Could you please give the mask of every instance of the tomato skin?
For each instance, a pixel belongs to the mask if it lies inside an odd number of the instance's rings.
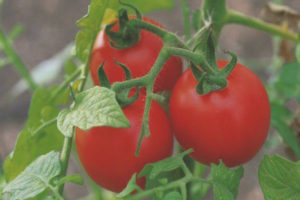
[[[97,70],[101,63],[105,61],[104,68],[110,82],[112,83],[125,80],[125,75],[122,69],[115,63],[113,59],[126,65],[132,73],[133,78],[144,76],[149,72],[158,56],[163,46],[163,41],[157,36],[152,33],[145,30],[141,31],[140,39],[138,43],[131,47],[124,49],[114,49],[109,43],[109,37],[106,35],[104,30],[99,32],[99,33],[95,43],[90,62],[90,69],[92,78],[95,85],[99,85]],[[165,64],[162,69],[156,80],[154,87],[155,92],[166,90],[171,90],[182,73],[182,60],[178,57],[171,57]],[[149,22],[157,26],[162,27],[158,23],[143,16],[143,21]],[[117,31],[119,28],[117,23],[112,29],[113,31]]]
[[[237,166],[250,160],[259,150],[262,146],[266,138],[270,122],[270,106],[267,94],[263,85],[256,75],[244,66],[238,63],[232,73],[227,77],[228,83],[226,88],[219,91],[215,91],[205,95],[200,95],[196,93],[195,89],[197,82],[189,68],[180,78],[173,89],[170,101],[170,112],[171,122],[174,132],[176,138],[184,149],[193,148],[194,152],[191,155],[195,160],[208,165],[212,163],[218,163],[220,158],[229,167]],[[225,61],[217,61],[219,68],[222,68],[229,62]]]
[[[121,192],[126,186],[132,175],[136,172],[140,172],[146,164],[158,161],[170,156],[171,156],[173,149],[173,137],[171,133],[171,128],[169,120],[163,110],[157,102],[153,101],[150,109],[149,124],[151,136],[143,139],[140,150],[140,155],[136,158],[135,153],[141,130],[142,118],[144,110],[145,98],[140,96],[137,101],[130,105],[123,108],[123,111],[131,124],[131,128],[96,127],[86,131],[77,128],[75,140],[78,154],[81,162],[88,175],[98,184],[104,188],[116,192]],[[143,188],[145,181],[144,179],[138,179],[137,182]]]

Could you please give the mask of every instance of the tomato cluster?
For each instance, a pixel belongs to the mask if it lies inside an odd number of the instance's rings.
[[[83,166],[91,178],[101,186],[115,192],[120,192],[126,185],[133,173],[138,172],[148,163],[155,162],[171,155],[173,150],[173,132],[180,145],[185,149],[193,148],[194,152],[191,155],[195,160],[205,164],[218,163],[220,159],[230,168],[244,163],[252,159],[262,146],[266,138],[270,120],[270,107],[268,97],[263,85],[256,75],[244,66],[237,64],[231,74],[227,77],[228,85],[224,89],[201,95],[196,92],[197,81],[190,69],[182,74],[182,63],[179,57],[171,57],[165,64],[155,82],[154,91],[172,90],[170,101],[170,120],[157,102],[152,101],[149,119],[150,137],[143,139],[139,156],[134,156],[140,134],[145,102],[145,94],[141,95],[133,104],[124,107],[123,111],[131,124],[129,128],[96,127],[86,131],[76,129],[76,144],[79,157]],[[103,30],[99,33],[90,62],[90,70],[94,83],[99,85],[97,72],[100,64],[105,60],[104,69],[111,83],[125,80],[125,75],[121,68],[117,66],[113,59],[124,64],[130,69],[134,78],[147,74],[153,65],[163,45],[162,40],[157,36],[142,29],[140,39],[136,45],[126,49],[114,49],[108,42],[109,38]],[[218,61],[217,65],[221,69],[229,62],[225,61]],[[161,27],[158,23],[143,17],[143,20]],[[139,179],[138,183],[143,186],[144,179]],[[118,23],[111,29],[118,31]]]

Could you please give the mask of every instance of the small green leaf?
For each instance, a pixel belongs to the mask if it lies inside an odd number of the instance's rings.
[[[110,3],[109,0],[91,0],[90,4],[88,8],[88,13],[84,17],[79,20],[78,19],[77,25],[81,27],[91,29],[89,30],[99,31],[106,8],[108,8]]]
[[[120,107],[115,99],[115,93],[108,89],[103,87],[95,86],[95,87],[82,92],[76,96],[76,99],[72,106],[70,110],[62,110],[59,114],[57,120],[57,125],[59,129],[65,136],[70,137],[72,136],[73,128],[75,126],[81,128],[79,129],[88,130],[93,127],[100,126],[123,127],[127,127],[131,125],[124,115]]]
[[[213,184],[214,199],[217,200],[234,200],[236,197],[238,193],[238,188],[240,183],[240,179],[243,177],[243,173],[244,171],[241,165],[238,168],[231,170],[225,166],[221,161],[219,165],[212,164],[211,171],[212,178]]]
[[[271,116],[271,124],[275,127],[279,134],[287,145],[295,152],[298,158],[300,158],[300,146],[298,142],[298,139],[289,126],[290,121],[292,117],[292,115],[284,106],[277,103],[271,103],[271,111],[272,109]]]
[[[88,29],[81,29],[77,34],[75,40],[76,52],[76,56],[83,61],[86,61],[88,57],[89,51],[91,49],[92,43],[92,38],[96,37],[95,36],[95,33]]]
[[[57,186],[59,186],[66,183],[67,182],[71,182],[75,184],[82,185],[83,183],[83,179],[80,175],[76,174],[74,174],[72,175],[66,176],[61,179],[58,181]]]
[[[78,19],[77,25],[83,28],[77,33],[75,41],[76,51],[76,53],[77,57],[83,61],[87,61],[89,52],[91,49],[94,41],[93,41],[101,28],[102,23],[105,13],[106,9],[111,8],[112,4],[116,4],[115,0],[91,0],[91,2],[88,8],[88,12],[84,17],[79,20]]]
[[[6,159],[4,165],[4,171],[6,180],[9,182],[12,180],[20,173],[33,161],[38,157],[49,152],[53,150],[56,151],[60,150],[62,148],[63,140],[63,136],[57,128],[56,123],[50,125],[43,129],[39,129],[40,127],[50,119],[55,119],[59,111],[55,104],[51,100],[52,95],[51,91],[41,88],[35,90],[33,95],[30,107],[27,121],[24,129],[19,133],[14,150]]]
[[[300,63],[291,63],[283,66],[281,71],[277,82],[275,82],[275,87],[279,94],[285,95],[288,98],[297,98],[300,103],[300,86],[299,88],[300,82]]]
[[[137,185],[136,180],[136,173],[134,173],[132,177],[128,183],[126,187],[122,192],[117,195],[118,198],[123,198],[129,195],[133,192],[137,190],[141,190],[141,188]]]
[[[171,171],[181,167],[183,162],[182,158],[184,158],[180,155],[176,157],[174,157],[168,158],[154,163],[148,164],[144,167],[142,171],[140,172],[138,177],[142,177],[144,176],[148,179],[152,180],[156,178],[160,173],[165,172]]]
[[[98,68],[98,78],[101,86],[109,89],[111,88],[111,85],[107,76],[104,70],[104,62],[102,62]]]
[[[64,66],[65,75],[65,79],[69,76],[73,74],[78,68],[78,66],[73,62],[75,61],[69,60],[67,61],[66,62]]]
[[[264,159],[261,163],[259,167],[259,173],[258,171],[259,178],[259,182],[263,192],[265,200],[296,200],[300,199],[300,163],[298,162],[295,163],[277,155],[273,156],[273,157],[266,155]]]
[[[35,197],[44,191],[49,188],[51,180],[55,177],[59,175],[61,168],[59,158],[59,152],[53,151],[45,155],[42,155],[33,162],[15,179],[11,182],[4,188],[4,192],[10,194],[11,200],[21,200]]]
[[[146,177],[146,189],[149,189],[155,187],[159,185],[164,185],[164,183],[173,181],[181,177],[184,175],[181,168],[182,167],[184,163],[183,159],[187,154],[191,152],[191,150],[188,150],[180,154],[175,157],[166,158],[166,159],[154,163],[148,164],[146,165],[139,174],[138,177]],[[163,179],[163,183],[161,182]]]
[[[182,200],[182,197],[180,193],[175,191],[171,192],[170,192],[165,195],[163,199],[164,200]]]

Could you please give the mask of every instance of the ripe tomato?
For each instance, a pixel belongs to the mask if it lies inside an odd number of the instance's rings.
[[[150,109],[149,124],[151,136],[143,139],[140,150],[140,155],[136,158],[135,153],[141,130],[143,112],[144,112],[145,97],[140,96],[137,101],[130,105],[123,108],[123,111],[131,124],[130,128],[96,127],[86,131],[77,128],[75,141],[80,160],[84,168],[90,177],[98,184],[104,188],[115,192],[119,192],[123,190],[134,173],[141,171],[146,164],[158,161],[170,156],[171,156],[173,148],[173,138],[169,121],[163,110],[157,102],[153,101]],[[145,181],[144,179],[138,179],[138,184],[143,186]]]
[[[115,63],[113,59],[126,65],[132,73],[132,77],[135,78],[145,75],[150,71],[163,45],[162,39],[152,33],[145,30],[141,31],[140,39],[138,43],[129,48],[123,49],[114,49],[109,43],[109,37],[106,35],[104,30],[99,32],[99,33],[95,43],[90,62],[90,69],[92,78],[95,85],[99,85],[97,70],[100,64],[104,61],[104,70],[106,73],[110,82],[112,83],[125,80],[125,75],[122,69]],[[154,91],[171,90],[182,73],[182,63],[180,57],[171,57],[165,64],[157,78],[154,87]],[[142,20],[161,27],[158,23],[145,17]],[[120,28],[117,23],[111,30],[116,31]]]
[[[171,124],[174,130],[175,137],[184,149],[193,148],[194,152],[190,155],[198,161],[205,164],[218,163],[220,158],[229,168],[249,161],[259,150],[262,146],[266,138],[270,121],[270,106],[267,94],[263,85],[256,75],[244,66],[238,63],[232,73],[227,77],[228,83],[226,88],[219,91],[215,91],[205,95],[199,95],[195,90],[197,82],[192,73],[191,69],[188,69],[180,78],[174,87],[170,101],[170,110]],[[218,61],[219,68],[222,68],[229,62],[225,61]]]

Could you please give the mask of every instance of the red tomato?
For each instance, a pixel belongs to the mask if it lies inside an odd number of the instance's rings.
[[[197,83],[190,68],[180,77],[173,90],[170,101],[170,110],[171,124],[174,130],[175,136],[184,149],[193,148],[194,152],[190,155],[196,160],[205,164],[218,163],[220,158],[229,167],[231,167],[242,164],[250,160],[259,150],[262,146],[266,138],[270,121],[270,106],[267,94],[263,85],[256,75],[244,66],[237,64],[234,70],[227,78],[228,84],[226,88],[219,91],[215,91],[205,95],[199,95],[195,90]],[[219,68],[222,68],[229,62],[225,61],[218,61]]]
[[[163,46],[162,40],[157,36],[152,33],[145,30],[141,31],[140,39],[138,43],[129,48],[123,49],[114,49],[108,42],[109,38],[102,29],[99,33],[95,43],[90,62],[90,69],[94,84],[99,85],[97,70],[100,64],[105,60],[104,69],[110,82],[112,83],[125,80],[125,75],[122,69],[116,65],[113,59],[126,65],[132,73],[133,78],[144,76],[150,71],[159,53]],[[171,57],[165,64],[157,78],[154,87],[154,91],[171,90],[182,73],[182,63],[180,57]],[[162,27],[156,22],[144,17],[143,20],[157,26]],[[111,29],[116,32],[119,28],[117,24]]]
[[[149,123],[151,136],[143,139],[140,150],[140,155],[136,158],[135,153],[141,130],[143,112],[144,112],[145,97],[139,97],[137,101],[130,105],[123,108],[123,111],[131,124],[131,128],[96,127],[87,131],[81,130],[77,128],[75,141],[80,160],[84,168],[90,177],[98,184],[104,188],[115,192],[119,192],[123,190],[132,176],[136,172],[140,172],[146,164],[158,161],[170,156],[171,156],[173,148],[173,138],[169,121],[163,110],[157,102],[153,101],[150,110]],[[143,187],[145,180],[143,179],[138,179],[138,184]]]

